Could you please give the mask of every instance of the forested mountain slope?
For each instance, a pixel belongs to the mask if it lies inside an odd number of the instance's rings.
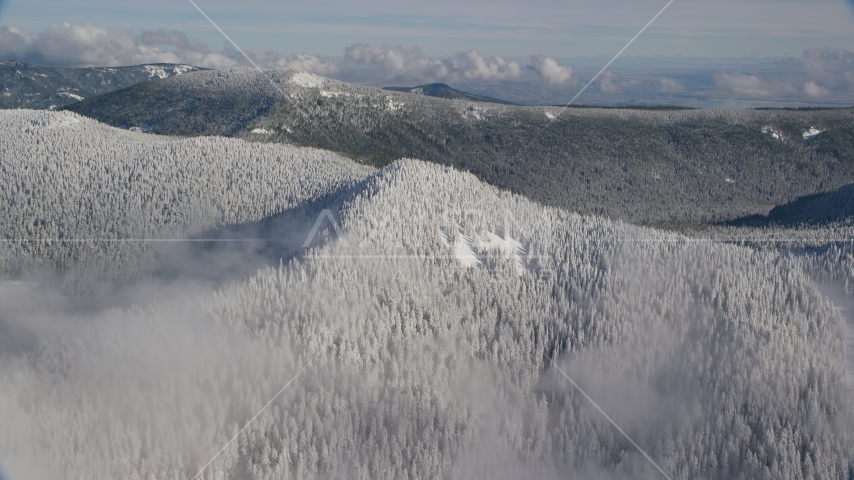
[[[373,173],[326,152],[221,139],[170,140],[107,128],[67,113],[7,112],[1,115],[3,132],[30,136],[13,171],[3,173],[2,191],[23,187],[3,221],[23,235],[67,231],[76,212],[62,205],[86,205],[77,235],[124,235],[134,225],[108,220],[134,210],[154,212],[145,221],[178,235],[232,222],[289,221],[275,212],[342,191],[336,225],[310,250],[211,293],[190,292],[175,302],[149,297],[137,306],[80,313],[41,285],[0,284],[0,412],[0,456],[13,478],[192,478],[214,457],[198,479],[341,478],[571,478],[650,479],[662,476],[555,368],[567,372],[673,479],[848,479],[854,470],[854,425],[851,387],[845,380],[843,318],[798,256],[682,236],[548,207],[482,183],[473,175],[425,162],[405,160]],[[52,152],[64,143],[70,153],[79,145],[98,153],[114,142],[130,153],[76,158]],[[104,261],[124,262],[138,254],[121,244],[92,241],[105,250]],[[55,250],[6,253],[52,261]],[[483,247],[478,238],[515,245],[514,251]],[[86,192],[104,182],[99,198]],[[147,197],[152,210],[135,203]]]
[[[268,145],[221,138],[172,139],[116,129],[66,111],[0,110],[0,201],[5,207],[0,219],[0,274],[36,272],[44,268],[70,272],[74,281],[104,277],[116,281],[152,267],[154,251],[162,246],[158,242],[195,235],[213,229],[260,220],[343,190],[363,179],[372,169],[330,152],[287,145]]]
[[[834,191],[824,193],[805,196],[786,204],[777,206],[764,216],[759,215],[742,218],[731,222],[735,225],[741,225],[754,226],[769,225],[789,227],[800,225],[826,225],[839,222],[854,221],[854,184],[848,184]]]
[[[295,71],[271,70],[264,75],[246,68],[192,73],[153,84],[145,84],[84,101],[69,107],[74,111],[120,127],[141,127],[157,133],[181,135],[227,135],[267,142],[287,142],[333,149],[370,164],[381,165],[402,157],[418,158],[468,171],[487,182],[549,205],[647,224],[733,219],[768,211],[801,196],[830,191],[854,181],[854,109],[821,110],[637,110],[511,106],[432,98],[351,85]]]
[[[18,108],[41,109],[62,107],[90,97],[117,90],[139,83],[162,79],[201,69],[189,65],[167,64],[156,64],[120,67],[68,68],[44,67],[11,60],[13,61],[0,61],[0,108]]]

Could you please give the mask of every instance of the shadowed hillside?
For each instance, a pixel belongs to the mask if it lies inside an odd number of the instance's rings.
[[[735,226],[749,226],[753,227],[766,226],[778,226],[789,227],[801,225],[822,225],[834,222],[850,222],[854,216],[854,185],[845,185],[837,190],[830,192],[810,195],[799,198],[792,202],[774,207],[767,215],[756,215],[734,220],[728,223]]]

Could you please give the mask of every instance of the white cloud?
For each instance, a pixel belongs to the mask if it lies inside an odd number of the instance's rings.
[[[179,32],[163,30],[136,35],[128,31],[119,29],[106,29],[92,26],[71,24],[67,22],[50,26],[37,33],[25,32],[11,26],[0,27],[0,57],[46,65],[65,66],[115,66],[152,63],[186,63],[212,68],[234,66],[239,63],[221,53],[211,52],[201,44],[192,42]],[[172,46],[174,50],[162,49],[163,45]]]
[[[807,81],[804,85],[803,90],[806,95],[810,97],[820,97],[828,95],[829,91],[826,87],[819,85],[812,81]]]
[[[835,64],[846,64],[854,63],[854,53],[845,50],[824,48],[825,49],[812,49],[804,51],[800,59],[809,71],[824,71]]]
[[[613,79],[614,75],[611,71],[606,71],[602,76],[600,82],[600,90],[607,93],[616,93],[621,90],[618,86],[613,83]]]
[[[536,55],[531,57],[532,69],[544,80],[550,85],[565,85],[572,79],[572,68],[568,66],[561,66],[554,58]]]
[[[257,52],[247,51],[247,54],[258,64],[267,68],[286,68],[302,70],[319,75],[326,76],[334,74],[339,71],[339,67],[332,60],[324,60],[318,57],[312,55],[301,53],[288,56],[282,56],[271,51],[265,52]]]
[[[138,35],[123,29],[106,29],[93,26],[71,24],[67,22],[50,26],[37,33],[26,32],[11,26],[0,27],[0,58],[12,59],[44,65],[76,67],[95,66],[116,66],[152,63],[184,63],[209,68],[219,68],[237,66],[246,61],[232,48],[225,48],[219,52],[213,51],[203,43],[189,39],[183,32],[172,30],[145,31]],[[270,52],[250,52],[246,53],[262,67],[283,67],[300,69],[323,75],[335,73],[339,69],[333,62],[304,54],[284,56]]]
[[[807,50],[799,57],[781,61],[780,65],[784,67],[773,78],[769,75],[764,78],[758,76],[739,73],[718,73],[713,77],[718,88],[740,95],[751,97],[763,97],[769,99],[781,97],[796,98],[803,100],[835,96],[851,91],[854,86],[854,53],[844,50],[824,48]]]
[[[284,55],[271,51],[245,51],[252,60],[264,68],[291,68],[350,81],[375,85],[390,82],[410,83],[447,82],[463,87],[490,82],[491,95],[501,98],[515,95],[512,87],[502,90],[505,82],[524,82],[535,91],[538,84],[565,88],[575,80],[575,71],[552,57],[532,55],[527,66],[500,56],[487,57],[474,49],[447,56],[430,56],[419,47],[356,45],[345,48],[345,61],[338,61],[303,53]],[[210,68],[221,68],[248,64],[241,54],[228,43],[212,48],[178,30],[159,29],[139,32],[67,23],[50,25],[41,31],[26,31],[10,26],[0,26],[0,59],[12,59],[38,64],[70,67],[131,65],[153,63],[185,63]],[[785,101],[840,102],[854,90],[854,53],[846,50],[824,48],[807,50],[799,56],[777,61],[775,71],[747,72],[720,72],[713,75],[716,86],[721,91],[763,102]],[[671,78],[663,71],[652,76],[604,73],[598,90],[622,101],[640,94],[667,97],[674,92],[685,92],[689,96],[695,88],[705,89],[693,78],[676,74]],[[539,103],[551,101],[547,94],[530,93]]]
[[[733,93],[751,96],[766,96],[771,93],[767,85],[756,76],[741,74],[736,74],[720,73],[713,76],[717,86]]]
[[[665,93],[671,93],[682,92],[685,90],[684,85],[680,82],[676,80],[668,78],[661,78],[659,82],[661,91]]]
[[[773,80],[764,79],[754,75],[719,73],[714,76],[715,83],[720,88],[736,94],[752,97],[762,97],[771,98],[786,96],[791,98],[812,99],[829,96],[849,91],[854,87],[854,53],[845,50],[825,48],[805,50],[799,57],[781,61],[780,65],[785,66]]]
[[[177,30],[170,30],[161,29],[154,31],[144,31],[138,38],[143,44],[153,46],[172,46],[185,51],[190,51],[204,53],[208,53],[210,50],[206,44],[196,41],[190,40],[184,33]]]
[[[464,76],[469,79],[492,80],[501,80],[518,78],[521,74],[521,66],[515,61],[508,62],[501,57],[495,56],[492,62],[488,62],[477,50],[472,50],[457,55],[466,60],[466,67],[464,71]]]
[[[612,71],[607,71],[601,76],[600,85],[600,91],[607,93],[619,93],[625,91],[623,90],[632,89],[638,87],[641,83],[637,80],[616,80],[616,76]]]
[[[522,70],[517,61],[506,61],[503,57],[494,56],[490,62],[476,50],[460,53],[453,57],[428,57],[419,47],[388,46],[379,47],[363,44],[356,44],[347,48],[345,52],[346,58],[358,65],[377,67],[386,78],[407,78],[422,81],[457,81],[463,79],[488,81],[514,79],[521,77]]]
[[[854,53],[844,50],[824,48],[826,49],[813,49],[805,51],[799,59],[805,69],[806,75],[803,92],[812,97],[825,96],[831,92],[849,92],[854,85]]]
[[[390,46],[378,47],[365,44],[355,44],[345,49],[345,57],[359,65],[379,67],[387,78],[400,77],[409,77],[427,80],[445,80],[451,73],[459,70],[457,63],[453,59],[432,57],[427,57],[421,49],[417,47],[408,48],[400,46]]]
[[[131,63],[152,63],[160,61],[172,61],[166,53],[142,44],[133,34],[124,30],[109,30],[98,27],[62,23],[47,27],[41,32],[35,34],[22,31],[14,27],[0,27],[0,55],[5,58],[10,58],[44,64],[71,66],[113,66]]]

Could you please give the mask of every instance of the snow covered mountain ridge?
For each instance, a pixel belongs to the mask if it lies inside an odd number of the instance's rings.
[[[0,109],[11,108],[52,109],[60,108],[84,99],[131,86],[138,83],[163,79],[203,69],[191,65],[171,64],[157,64],[120,67],[67,68],[43,67],[12,60],[13,61],[0,61]]]
[[[203,466],[201,478],[462,478],[659,478],[659,473],[554,367],[568,373],[672,478],[759,479],[847,478],[854,467],[854,412],[845,367],[844,318],[822,286],[825,280],[846,283],[854,271],[850,246],[818,251],[809,259],[782,251],[708,241],[550,207],[484,183],[474,175],[424,161],[403,159],[377,171],[327,151],[217,137],[174,139],[115,129],[68,112],[0,111],[0,195],[5,195],[3,272],[40,281],[0,284],[0,455],[13,478],[194,478]],[[59,295],[37,266],[109,277],[122,270],[130,282],[110,284],[108,304]],[[227,271],[252,259],[263,262],[257,270],[232,274],[220,288],[200,290],[188,281],[198,266],[188,254],[201,255],[200,263]],[[326,211],[334,211],[335,226],[323,242],[301,243]],[[157,242],[121,242],[134,239],[193,239],[178,258]],[[458,240],[482,249],[475,265],[465,265],[455,251]],[[336,92],[335,85],[300,79],[300,88]],[[296,231],[300,249],[276,249]],[[513,254],[525,249],[527,266],[520,270]],[[160,261],[174,268],[162,275]]]
[[[854,181],[854,117],[851,109],[799,110],[654,110],[530,107],[475,102],[468,99],[446,99],[359,86],[291,70],[269,70],[262,74],[248,67],[191,73],[87,99],[68,108],[73,111],[124,129],[149,125],[154,133],[174,135],[224,135],[262,142],[287,143],[333,150],[371,166],[382,167],[401,158],[417,158],[471,172],[488,183],[519,193],[547,205],[649,225],[674,225],[728,221],[752,215],[765,215],[775,206],[789,203],[803,196],[832,191]]]

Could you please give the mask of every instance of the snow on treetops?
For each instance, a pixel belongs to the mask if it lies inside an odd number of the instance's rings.
[[[35,266],[94,276],[93,296],[61,296],[50,281],[0,288],[0,383],[0,455],[13,478],[192,478],[212,459],[199,478],[659,478],[648,462],[555,368],[555,362],[673,478],[847,478],[854,462],[851,396],[845,374],[844,318],[823,287],[847,281],[853,271],[850,248],[816,249],[807,256],[641,227],[544,205],[481,182],[472,174],[409,158],[377,171],[328,151],[220,138],[173,139],[115,129],[67,113],[0,111],[0,194],[8,208],[1,218],[6,239],[89,238],[84,242],[4,242],[4,272],[35,270]],[[159,246],[142,242],[98,242],[95,238],[245,238],[253,242],[190,245],[171,258]],[[188,280],[200,266],[223,271],[257,260],[262,265],[207,290]],[[329,240],[301,248],[317,218],[335,211]],[[478,259],[467,266],[454,253],[462,241]],[[296,250],[279,249],[289,234],[299,243]],[[73,118],[79,122],[62,128],[45,128]],[[165,258],[169,275],[159,273]]]

